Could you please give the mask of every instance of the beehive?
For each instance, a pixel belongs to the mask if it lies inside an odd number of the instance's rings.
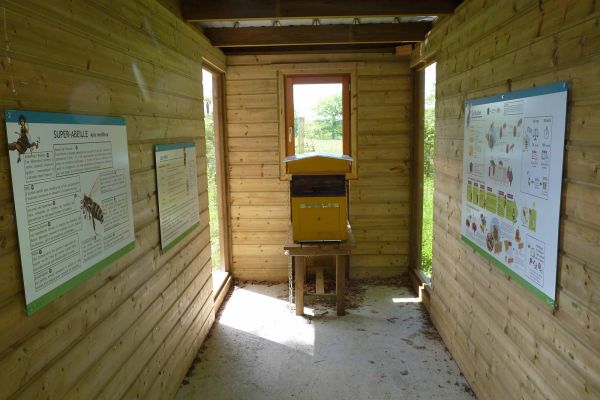
[[[293,233],[293,240],[299,242],[324,241],[342,241],[347,239],[348,202],[347,195],[347,183],[345,174],[349,171],[352,158],[348,156],[323,153],[310,153],[299,156],[288,156],[284,161],[287,165],[287,170],[292,176],[290,190],[291,214]]]

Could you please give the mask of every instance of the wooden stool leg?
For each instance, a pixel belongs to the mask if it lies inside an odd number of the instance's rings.
[[[336,258],[336,307],[337,315],[341,316],[345,314],[345,278],[346,280],[345,271],[345,255],[337,255]]]
[[[305,257],[301,256],[295,256],[295,260],[296,276],[295,281],[296,289],[295,287],[296,307],[296,315],[303,315],[304,307],[304,287],[306,268]]]
[[[322,265],[317,267],[315,267],[316,276],[316,280],[315,289],[316,294],[324,294],[324,273]]]

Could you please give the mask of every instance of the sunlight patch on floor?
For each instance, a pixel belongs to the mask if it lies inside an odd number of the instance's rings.
[[[419,303],[421,302],[421,298],[419,297],[406,297],[402,298],[392,298],[392,302],[395,303]]]
[[[230,305],[223,311],[219,323],[224,325],[285,346],[312,356],[314,352],[315,335],[314,326],[302,317],[297,317],[291,309],[288,302],[284,300],[256,293],[246,289],[240,288],[235,291],[235,295],[229,301]],[[269,318],[269,316],[277,316],[277,318]]]
[[[396,297],[392,298],[392,302],[395,303],[421,303],[423,300],[423,292],[426,286],[427,285],[423,284],[418,286],[418,296],[416,297],[412,296],[400,297]]]

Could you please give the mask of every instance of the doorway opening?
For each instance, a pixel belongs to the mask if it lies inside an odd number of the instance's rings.
[[[228,272],[228,234],[224,166],[223,122],[222,105],[222,79],[221,74],[203,68],[202,75],[206,153],[209,220],[213,282],[213,290],[216,295],[226,280]]]
[[[424,82],[423,105],[424,109],[423,114],[423,177],[422,175],[423,186],[421,251],[421,258],[420,269],[429,279],[431,277],[432,267],[433,237],[434,184],[435,133],[435,111],[436,89],[436,62],[425,67]]]

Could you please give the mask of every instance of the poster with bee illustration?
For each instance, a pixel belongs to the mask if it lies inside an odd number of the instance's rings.
[[[166,252],[172,248],[199,225],[199,210],[196,151],[194,142],[163,144],[155,145],[155,153],[159,216],[161,247],[162,251]]]
[[[4,110],[5,124],[23,278],[27,314],[35,312],[135,247],[126,127],[123,118],[86,115],[53,113],[22,110]]]
[[[465,107],[461,234],[464,241],[496,266],[528,289],[549,306],[556,307],[556,290],[558,251],[558,237],[565,140],[565,129],[568,82],[559,82],[554,84],[466,101]]]

